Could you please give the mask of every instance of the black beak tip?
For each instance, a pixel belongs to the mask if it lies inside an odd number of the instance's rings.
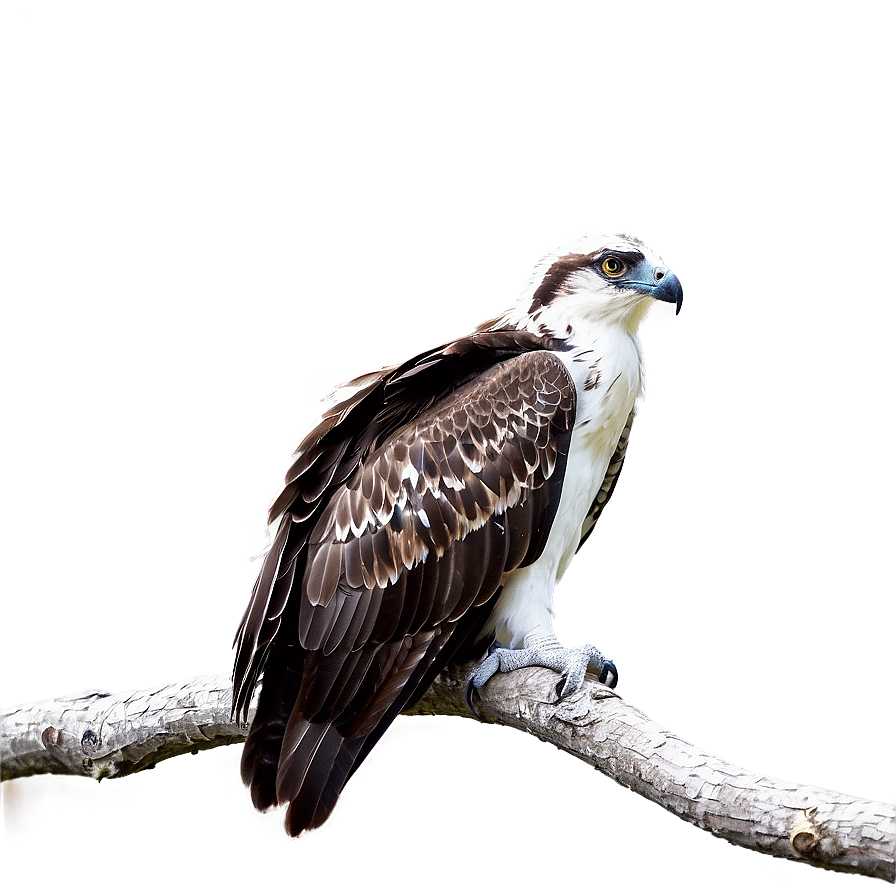
[[[676,316],[680,313],[683,302],[683,290],[679,280],[674,273],[668,272],[662,280],[657,290],[656,297],[658,299],[675,305],[676,309]]]

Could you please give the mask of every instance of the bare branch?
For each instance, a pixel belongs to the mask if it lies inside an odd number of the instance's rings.
[[[736,845],[834,870],[847,871],[892,881],[896,878],[896,806],[757,775],[702,751],[659,726],[607,688],[589,679],[580,692],[556,703],[557,674],[536,667],[494,677],[481,692],[478,707],[481,719],[525,731],[561,748],[681,818]],[[230,678],[223,675],[201,677],[159,689],[109,694],[84,693],[2,711],[2,780],[37,774],[73,774],[98,778],[129,775],[173,756],[243,741],[246,731],[230,721]],[[472,717],[463,697],[469,666],[447,669],[409,714],[436,714]]]
[[[97,779],[120,777],[152,767],[160,761],[182,754],[245,741],[246,730],[230,720],[231,682],[228,675],[204,676],[161,688],[111,694],[86,692],[3,710],[0,722],[2,726],[0,778],[4,780],[38,774],[58,774],[88,776]]]

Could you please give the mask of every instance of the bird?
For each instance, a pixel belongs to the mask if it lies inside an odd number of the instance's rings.
[[[613,688],[618,682],[617,666],[593,645],[564,648],[553,631],[553,589],[593,529],[614,490],[622,468],[644,375],[638,327],[656,301],[682,306],[681,282],[656,253],[631,235],[619,234],[577,239],[544,257],[511,309],[460,338],[354,380],[297,448],[282,491],[270,507],[269,524],[278,524],[234,641],[233,716],[246,726],[255,688],[261,683],[257,706],[243,749],[240,772],[257,810],[284,805],[286,833],[296,837],[325,823],[348,780],[399,713],[419,699],[449,662],[478,660],[467,685],[470,704],[493,675],[528,666],[545,666],[559,673],[558,700],[578,691],[588,671]]]

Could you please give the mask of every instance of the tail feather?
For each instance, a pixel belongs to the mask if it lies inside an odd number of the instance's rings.
[[[425,644],[414,657],[400,691],[393,694],[391,706],[377,705],[367,730],[353,735],[356,707],[332,720],[309,721],[304,714],[307,708],[300,695],[305,660],[298,670],[287,663],[285,657],[305,653],[295,646],[272,652],[268,662],[257,711],[243,754],[242,767],[243,780],[250,788],[254,805],[261,810],[288,803],[284,826],[291,837],[324,824],[330,815],[345,784],[402,709],[416,701],[446,664],[475,639],[489,613],[489,604],[471,609],[458,624]]]
[[[277,777],[277,795],[279,803],[290,803],[300,794],[304,794],[303,803],[312,802],[307,797],[320,791],[325,781],[342,741],[341,736],[327,723],[320,724],[310,723],[302,719],[299,724],[299,740],[291,750],[289,731],[282,747]]]
[[[284,767],[280,795],[289,799],[284,826],[290,836],[298,836],[304,832],[321,826],[329,817],[354,766],[356,758],[364,743],[365,737],[347,741],[331,724],[311,724],[303,741],[309,741],[309,748],[302,751],[302,743]]]
[[[293,650],[292,655],[301,659],[300,667],[292,666],[285,661],[285,651],[271,652],[263,681],[257,710],[244,747],[241,760],[241,775],[243,781],[249,789],[253,804],[260,812],[279,804],[276,793],[277,771],[280,759],[282,740],[300,688],[304,663],[302,650]]]
[[[367,738],[360,738],[355,740],[345,741],[337,755],[333,765],[332,773],[321,796],[311,824],[312,829],[318,827],[326,821],[331,813],[344,787],[355,768],[358,754],[364,747]]]

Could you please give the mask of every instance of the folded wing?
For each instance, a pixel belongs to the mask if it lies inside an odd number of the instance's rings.
[[[325,821],[346,781],[396,715],[422,693],[459,648],[470,644],[479,634],[506,572],[535,561],[543,549],[559,500],[575,409],[575,390],[564,364],[552,353],[499,334],[479,334],[467,345],[456,343],[362,383],[354,398],[335,407],[304,443],[273,511],[284,513],[240,629],[234,676],[234,709],[245,717],[256,679],[264,673],[259,704],[243,756],[243,776],[259,809],[288,802],[286,829],[294,836]]]

